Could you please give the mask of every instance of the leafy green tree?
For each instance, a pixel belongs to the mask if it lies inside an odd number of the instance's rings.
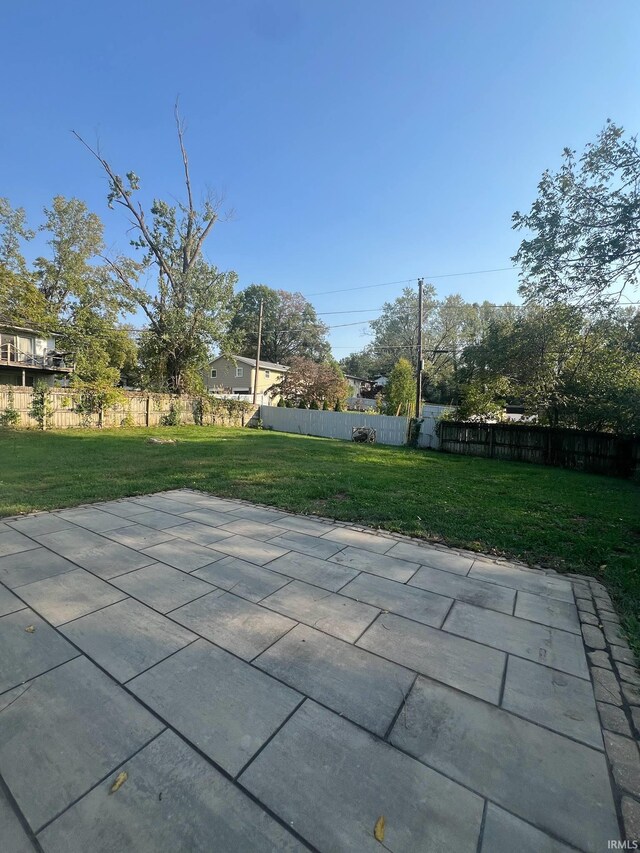
[[[126,209],[133,227],[132,245],[141,252],[141,261],[137,266],[124,259],[109,260],[109,265],[119,281],[123,292],[146,316],[149,328],[140,345],[143,374],[152,386],[177,393],[200,389],[202,372],[214,347],[222,342],[231,313],[233,290],[238,278],[234,272],[221,272],[204,258],[202,251],[206,240],[220,216],[220,200],[209,194],[201,208],[195,205],[188,159],[184,143],[184,128],[176,107],[175,116],[185,182],[185,199],[175,205],[155,198],[147,214],[135,198],[140,189],[140,179],[132,170],[123,177],[115,172],[107,160],[76,135],[98,160],[109,179],[108,204]],[[152,292],[138,285],[138,276],[148,270],[155,270],[156,286]]]
[[[228,349],[234,348],[239,355],[255,358],[257,349],[258,326],[260,301],[263,300],[263,323],[261,347],[261,358],[266,361],[287,364],[294,358],[301,357],[321,362],[330,354],[330,346],[326,338],[327,326],[318,319],[315,309],[301,294],[272,289],[264,285],[253,284],[238,294],[234,302],[230,330]]]
[[[609,121],[593,143],[588,144],[579,158],[574,150],[565,147],[562,166],[557,172],[545,171],[538,185],[538,196],[527,214],[516,212],[512,216],[514,229],[530,231],[531,236],[523,240],[513,260],[522,267],[520,291],[525,299],[547,303],[574,302],[600,310],[615,304],[626,289],[637,287],[640,264],[640,154],[636,136],[626,136],[622,128]]]
[[[388,383],[385,389],[386,413],[392,415],[411,415],[415,407],[416,383],[413,367],[407,359],[401,357],[393,367],[388,378]]]

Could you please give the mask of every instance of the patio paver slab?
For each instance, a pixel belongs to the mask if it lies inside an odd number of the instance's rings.
[[[393,614],[382,614],[358,641],[357,645],[415,671],[432,677],[461,690],[495,703],[499,701],[506,656],[504,653]]]
[[[262,605],[343,640],[353,643],[378,615],[379,610],[370,606],[299,581],[293,581],[263,600]]]
[[[377,553],[383,554],[390,550],[395,543],[395,540],[381,536],[377,536],[371,533],[363,532],[341,527],[327,530],[323,535],[325,539],[345,545],[349,545],[371,551]]]
[[[483,580],[515,589],[572,603],[574,599],[571,584],[567,581],[537,573],[520,569],[513,566],[476,559],[469,573],[469,577]]]
[[[36,849],[32,843],[18,816],[13,809],[11,804],[0,787],[0,849],[9,853],[35,853]]]
[[[78,569],[20,587],[20,595],[33,610],[37,612],[50,623],[56,626],[85,615],[127,597],[126,595],[84,569]]]
[[[206,547],[184,539],[175,539],[146,548],[142,552],[156,561],[163,562],[185,572],[189,572],[214,562],[221,557]]]
[[[575,853],[575,848],[569,847],[505,811],[492,803],[488,803],[482,842],[481,853],[542,853]]]
[[[374,553],[357,547],[349,546],[330,558],[331,561],[358,571],[362,571],[385,578],[403,583],[409,580],[419,568],[418,564],[387,555]]]
[[[298,625],[264,652],[254,661],[255,665],[287,684],[383,738],[413,682],[414,673],[355,646],[303,625]]]
[[[176,537],[186,539],[199,545],[205,546],[229,537],[233,535],[228,531],[195,521],[190,521],[186,523],[170,529],[170,532]]]
[[[58,513],[59,517],[73,524],[98,533],[112,530],[134,524],[134,520],[120,518],[108,512],[97,509],[72,509],[62,511]]]
[[[209,546],[213,550],[227,555],[236,557],[258,565],[263,565],[282,556],[286,553],[285,549],[273,545],[269,543],[255,540],[235,534]]]
[[[69,623],[61,628],[62,633],[88,656],[120,682],[124,683],[197,639],[196,635],[142,604],[129,598]]]
[[[54,553],[43,547],[39,547],[32,550],[26,551],[0,558],[0,582],[12,589],[46,578],[78,569],[77,565],[59,555]]]
[[[330,563],[325,560],[290,550],[290,552],[270,562],[268,568],[285,576],[317,586],[327,590],[335,592],[357,576],[357,571]]]
[[[162,530],[158,530],[134,522],[131,526],[121,527],[105,532],[106,537],[135,550],[139,550],[168,541],[174,538],[174,533]],[[173,528],[170,530],[177,530],[180,528]]]
[[[160,563],[155,563],[138,570],[113,578],[111,583],[142,602],[163,613],[168,612],[213,591],[214,587],[204,581],[189,574]]]
[[[51,532],[55,532],[72,527],[71,523],[62,518],[58,515],[51,513],[42,513],[37,515],[20,518],[7,522],[8,527],[29,536],[37,535]]]
[[[38,547],[38,543],[24,535],[17,530],[12,529],[4,530],[0,529],[0,557],[4,557],[31,550]]]
[[[333,713],[308,699],[240,777],[241,783],[317,849],[324,851],[380,851],[381,845],[374,837],[374,826],[382,815],[385,819],[384,849],[408,852],[417,850],[455,850],[459,853],[475,853],[482,819],[483,800],[476,795],[396,750]]]
[[[202,639],[191,645],[129,682],[128,688],[178,731],[232,776],[236,776],[250,759],[299,704],[303,696],[222,649]]]
[[[341,550],[344,546],[338,543],[334,543],[316,536],[311,535],[293,530],[288,530],[280,534],[269,540],[273,544],[305,554],[309,556],[326,559],[332,556]]]
[[[113,777],[99,785],[43,831],[38,838],[46,853],[101,853],[105,850],[141,853],[210,853],[213,849],[222,851],[302,853],[305,848],[287,831],[174,733],[167,730],[122,766],[129,777],[124,788],[114,796],[108,796]]]
[[[23,609],[0,618],[0,693],[15,687],[77,656],[77,650],[36,614],[31,609]],[[0,707],[4,707],[6,697],[0,697]],[[26,631],[30,627],[35,628],[33,632]]]
[[[19,688],[1,698],[17,700],[2,711],[2,725],[0,729],[0,771],[31,827],[36,831],[162,730],[162,725],[137,702],[84,657],[79,657],[34,680],[29,689]]]
[[[607,847],[607,841],[618,837],[618,827],[604,754],[521,719],[503,710],[428,679],[419,677],[406,703],[406,710],[396,722],[391,737],[391,742],[453,779],[471,788],[544,831],[590,853],[598,853]]]
[[[510,655],[508,659],[502,707],[559,732],[596,748],[603,749],[601,730],[592,687],[588,681]]]
[[[37,536],[38,541],[47,548],[64,557],[104,579],[110,579],[118,575],[150,564],[153,560],[145,555],[93,532],[78,528]]]
[[[580,637],[571,633],[515,617],[460,602],[455,603],[443,626],[444,630],[477,642],[485,644],[571,674],[585,678],[589,676],[584,648]]]
[[[521,618],[526,619],[556,628],[579,634],[581,630],[576,606],[572,603],[560,601],[535,594],[518,591],[514,615]]]
[[[404,542],[399,542],[388,552],[389,556],[405,559],[423,565],[461,575],[467,575],[473,563],[472,558],[464,557],[454,552],[449,552],[435,548],[426,544],[421,545]]]
[[[136,522],[155,529],[164,530],[172,528],[184,523],[189,520],[185,516],[172,514],[161,510],[151,509],[147,507],[145,512],[139,514],[135,517]]]
[[[8,589],[4,586],[0,584],[0,617],[4,616],[22,609],[26,607],[25,603],[16,596]]]
[[[294,621],[227,592],[215,591],[172,612],[173,619],[219,646],[246,660],[251,660],[296,625]]]
[[[453,603],[453,599],[416,588],[412,588],[397,582],[363,572],[341,590],[341,594],[377,607],[384,611],[388,611],[437,628],[441,627]]]
[[[410,580],[408,586],[421,588],[471,604],[504,613],[511,614],[515,603],[516,591],[511,589],[427,566],[422,566]]]
[[[256,603],[288,583],[290,579],[283,575],[233,557],[228,556],[196,571],[190,576],[200,578],[224,590],[231,591],[236,595]]]

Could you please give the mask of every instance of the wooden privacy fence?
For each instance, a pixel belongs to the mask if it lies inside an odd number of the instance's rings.
[[[522,461],[624,477],[630,477],[640,470],[640,438],[572,429],[500,424],[454,422],[444,420],[440,422],[440,449],[444,452],[481,456],[512,461]]]
[[[180,423],[188,425],[199,422],[199,398],[185,395],[179,396],[122,390],[123,402],[104,411],[102,427],[150,427],[159,426],[163,417],[169,414],[172,406],[179,412]],[[71,388],[51,388],[49,398],[52,414],[47,427],[54,429],[64,428],[95,427],[100,426],[97,413],[87,418],[75,411],[76,399],[79,392]],[[0,416],[9,408],[10,395],[13,391],[13,407],[21,416],[17,428],[37,428],[37,422],[28,414],[32,404],[33,388],[17,386],[0,386]],[[258,408],[252,406],[244,412],[233,411],[232,400],[228,409],[224,409],[224,401],[220,401],[220,407],[215,411],[205,411],[202,419],[203,423],[236,426],[243,426],[248,423]]]

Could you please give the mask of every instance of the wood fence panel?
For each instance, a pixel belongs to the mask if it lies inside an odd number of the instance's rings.
[[[568,468],[623,477],[630,477],[640,470],[640,437],[622,436],[607,433],[507,424],[467,423],[463,422],[440,421],[440,449],[445,452],[488,457],[510,461],[520,461]]]

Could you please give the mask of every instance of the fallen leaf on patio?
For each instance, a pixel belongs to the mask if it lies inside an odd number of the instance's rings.
[[[26,633],[27,632],[30,633],[34,633],[35,631],[36,630],[34,625],[30,625],[25,628]]]
[[[384,839],[385,831],[385,819],[383,815],[381,815],[376,822],[374,829],[374,838],[381,843]]]
[[[126,771],[123,771],[119,773],[111,787],[109,793],[112,794],[118,791],[121,786],[127,781],[128,775]]]

